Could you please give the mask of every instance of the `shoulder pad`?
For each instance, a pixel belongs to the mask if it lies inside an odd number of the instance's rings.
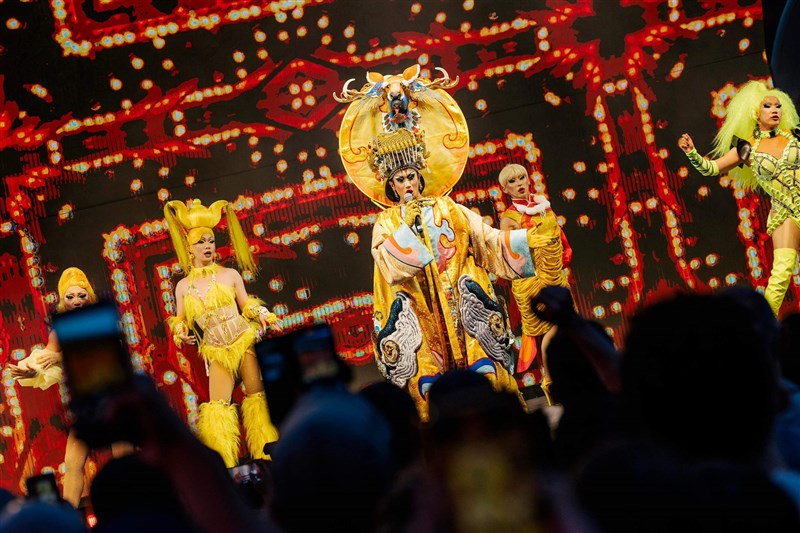
[[[732,140],[731,148],[736,148],[738,156],[742,162],[739,166],[740,168],[743,167],[744,163],[749,160],[752,148],[752,145],[746,140],[734,136]]]

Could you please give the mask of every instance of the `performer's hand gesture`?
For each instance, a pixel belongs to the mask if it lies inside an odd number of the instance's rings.
[[[38,358],[37,362],[41,367],[43,371],[55,365],[59,365],[61,362],[61,357],[59,352],[53,352],[46,351]]]
[[[405,204],[404,215],[404,221],[410,228],[414,229],[415,223],[417,217],[421,217],[421,208],[419,202],[413,201]]]
[[[191,345],[196,345],[196,338],[194,333],[188,331],[184,324],[181,323],[176,326],[177,330],[175,334],[180,340],[183,343]]]
[[[678,145],[683,151],[687,153],[694,149],[695,147],[691,138],[688,133],[684,133],[678,140]]]
[[[8,366],[11,375],[13,379],[24,379],[31,378],[35,377],[37,373],[36,370],[26,367],[22,367],[18,365],[14,364],[9,364]]]
[[[261,307],[259,310],[259,321],[261,325],[261,328],[259,332],[259,336],[263,336],[268,330],[274,334],[280,334],[283,330],[282,325],[280,320],[274,320],[270,324],[270,314],[266,307]]]

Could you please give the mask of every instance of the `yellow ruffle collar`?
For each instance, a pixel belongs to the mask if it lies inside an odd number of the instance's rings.
[[[221,270],[221,266],[216,263],[210,263],[212,264],[202,267],[192,267],[188,274],[188,278],[191,280],[201,279],[215,274]]]

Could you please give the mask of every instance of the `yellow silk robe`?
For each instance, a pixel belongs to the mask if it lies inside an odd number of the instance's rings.
[[[488,273],[509,279],[533,275],[534,270],[525,230],[500,231],[484,224],[481,216],[447,197],[423,198],[421,224],[424,234],[419,236],[403,221],[404,206],[394,206],[378,215],[373,231],[372,254],[375,261],[374,300],[375,352],[377,365],[384,376],[396,385],[407,388],[423,417],[427,417],[427,392],[437,377],[451,368],[465,368],[486,375],[497,387],[518,392],[516,382],[509,372],[512,368],[511,351],[514,337],[509,327],[504,307],[498,304]]]

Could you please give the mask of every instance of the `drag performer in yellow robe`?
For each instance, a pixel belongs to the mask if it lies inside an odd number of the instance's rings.
[[[236,270],[223,267],[215,262],[216,247],[213,231],[225,209],[230,240],[240,267],[255,273],[256,269],[249,247],[233,208],[225,201],[218,201],[206,208],[196,201],[188,206],[178,200],[165,204],[165,214],[173,244],[182,267],[188,275],[176,285],[176,315],[169,322],[176,345],[197,343],[199,352],[206,362],[209,376],[209,401],[200,406],[197,428],[200,440],[219,453],[229,468],[237,465],[239,446],[239,419],[236,405],[230,402],[237,377],[241,376],[247,393],[242,403],[242,415],[251,458],[265,458],[264,445],[278,439],[277,431],[270,421],[260,372],[252,348],[259,334],[267,330],[280,331],[280,324],[276,316],[268,311],[261,301],[247,295],[241,275]]]
[[[375,358],[381,373],[395,385],[407,388],[424,419],[427,415],[427,391],[438,376],[449,369],[462,368],[482,373],[499,388],[519,393],[512,372],[511,348],[514,339],[503,307],[497,302],[488,272],[507,278],[534,275],[530,247],[546,244],[545,240],[524,230],[501,231],[486,225],[480,215],[445,196],[464,171],[469,144],[466,122],[456,102],[443,90],[456,84],[446,76],[432,81],[420,78],[418,65],[396,76],[368,73],[368,83],[361,91],[343,89],[338,101],[351,102],[340,129],[340,155],[351,179],[370,199],[383,206],[391,206],[378,215],[373,231],[372,254],[375,261],[374,296]]]

